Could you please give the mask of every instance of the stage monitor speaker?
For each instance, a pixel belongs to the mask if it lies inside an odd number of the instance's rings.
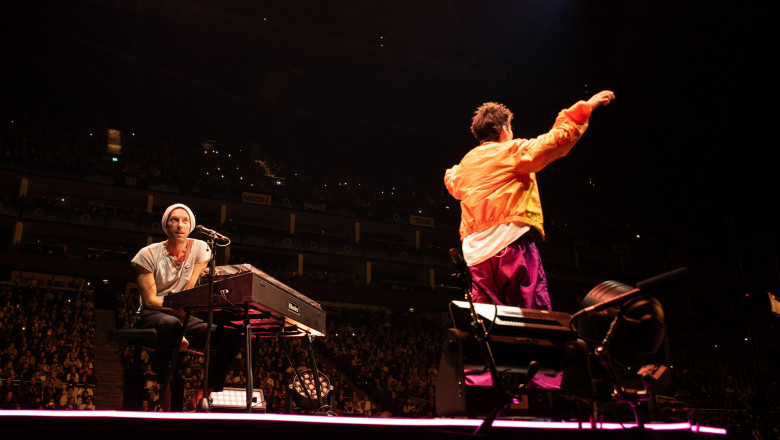
[[[492,386],[474,386],[466,382],[463,352],[463,341],[471,337],[470,335],[457,329],[447,329],[444,334],[442,342],[442,353],[439,367],[435,392],[436,402],[436,412],[439,417],[474,417],[485,416],[492,408],[494,397]]]
[[[456,329],[447,329],[444,334],[435,394],[436,400],[436,414],[441,417],[458,417],[481,418],[487,417],[503,397],[502,391],[511,399],[507,408],[502,411],[502,417],[527,418],[550,418],[559,412],[560,397],[558,391],[536,388],[521,388],[518,384],[526,378],[527,365],[509,370],[498,370],[501,382],[498,389],[492,386],[492,381],[484,363],[480,364],[475,361],[466,362],[463,352],[464,342],[468,343],[474,336]],[[517,346],[521,351],[524,347]]]
[[[524,374],[532,361],[537,362],[540,374],[556,374],[560,372],[571,341],[576,340],[576,333],[567,326],[571,315],[563,312],[537,310],[490,304],[474,303],[474,309],[484,324],[488,333],[488,339],[498,370]],[[449,304],[454,328],[471,336],[461,339],[463,361],[467,369],[484,368],[484,361],[479,344],[473,334],[471,313],[469,303],[465,301],[453,301]]]

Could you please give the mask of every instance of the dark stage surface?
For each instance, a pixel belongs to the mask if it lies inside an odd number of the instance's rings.
[[[487,431],[474,435],[483,422],[476,419],[427,419],[367,418],[237,413],[147,413],[116,411],[83,411],[73,412],[37,410],[33,411],[0,411],[0,425],[5,439],[56,438],[65,433],[72,437],[121,439],[128,438],[206,438],[210,439],[264,437],[282,435],[288,438],[359,438],[384,439],[417,438],[436,439],[473,437],[503,439],[600,439],[644,438],[663,439],[694,439],[725,438],[725,429],[691,425],[687,423],[663,424],[647,424],[645,432],[638,431],[634,426],[611,423],[592,426],[573,422],[552,422],[521,420],[497,420]]]

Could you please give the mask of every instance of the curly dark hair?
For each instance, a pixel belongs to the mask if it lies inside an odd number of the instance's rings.
[[[498,141],[501,130],[501,128],[510,124],[513,116],[512,112],[504,105],[496,102],[483,103],[476,111],[472,119],[471,130],[472,134],[481,142]]]

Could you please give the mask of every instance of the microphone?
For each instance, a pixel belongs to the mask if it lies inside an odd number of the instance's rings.
[[[449,251],[449,255],[452,262],[456,269],[456,273],[452,274],[453,277],[458,279],[464,289],[469,291],[472,287],[472,280],[470,271],[468,266],[457,249],[451,248]],[[468,295],[470,299],[470,294]]]
[[[449,251],[450,258],[456,268],[462,271],[467,271],[468,267],[466,263],[460,254],[456,249],[452,248]]]
[[[682,279],[687,277],[689,274],[689,270],[685,267],[680,267],[680,268],[673,270],[639,282],[637,284],[637,289],[641,291],[644,296],[669,286]]]
[[[205,227],[201,225],[197,225],[195,230],[204,234],[216,240],[227,241],[229,243],[230,239],[223,235],[211,229]]]

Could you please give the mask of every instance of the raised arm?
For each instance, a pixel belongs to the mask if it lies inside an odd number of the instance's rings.
[[[614,92],[608,90],[604,90],[597,93],[586,102],[590,105],[591,109],[595,109],[602,105],[607,105],[616,98]]]
[[[537,172],[553,161],[566,155],[587,129],[591,111],[603,105],[607,105],[616,98],[614,92],[606,90],[597,93],[585,102],[581,101],[559,114],[551,131],[527,142],[519,145],[520,160],[518,162],[518,171],[523,172]]]

